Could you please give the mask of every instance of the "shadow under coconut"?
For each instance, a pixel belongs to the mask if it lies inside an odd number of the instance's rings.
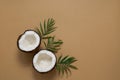
[[[32,52],[26,52],[28,53],[24,52],[23,52],[19,50],[17,50],[17,54],[18,60],[22,66],[23,65],[25,67],[33,65],[32,64],[34,55],[37,54],[40,50],[41,48],[42,50],[42,47],[38,47],[37,49]]]
[[[24,67],[31,67],[32,68],[31,71],[33,75],[33,80],[55,80],[55,79],[57,75],[57,73],[55,69],[53,69],[53,70],[46,73],[40,73],[35,70],[33,66],[33,59],[34,55],[41,49],[34,51],[35,52],[26,53],[19,50],[17,50],[17,58],[19,63]]]
[[[23,67],[31,66],[32,64],[33,58],[35,54],[36,53],[31,52],[33,53],[26,53],[19,50],[17,50],[17,54],[18,60]]]
[[[32,71],[33,75],[33,80],[55,80],[57,76],[56,70],[54,68],[52,71],[45,73],[40,73],[35,70],[36,69],[31,69],[34,71]]]

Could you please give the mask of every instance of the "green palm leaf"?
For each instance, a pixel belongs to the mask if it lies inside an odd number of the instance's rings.
[[[63,41],[61,40],[55,40],[55,37],[49,37],[46,44],[44,41],[44,44],[46,48],[47,49],[55,53],[60,49],[60,47],[63,43]]]
[[[50,34],[56,30],[56,27],[54,26],[55,24],[55,20],[51,18],[50,18],[46,21],[45,19],[43,25],[40,21],[40,27],[35,30],[39,33],[39,34],[42,39],[45,39],[43,40],[42,40],[44,44],[45,48],[46,49],[52,51],[53,53],[57,53],[61,48],[60,48],[63,43],[63,41],[61,40],[56,40],[54,36],[53,37],[48,34]],[[62,75],[66,74],[68,77],[68,74],[71,74],[71,69],[76,69],[74,70],[79,69],[77,67],[72,64],[73,63],[77,61],[75,58],[76,57],[64,56],[61,55],[57,60],[56,67],[56,69],[61,76],[62,73]]]
[[[79,69],[75,66],[71,64],[74,63],[76,61],[77,61],[74,57],[66,56],[63,57],[62,55],[58,58],[56,66],[56,69],[59,73],[60,74],[64,75],[66,72],[66,75],[71,74],[71,69],[74,69],[76,70]]]
[[[36,29],[39,34],[40,35],[42,39],[48,39],[50,37],[48,35],[53,32],[55,31],[56,27],[54,26],[55,24],[55,20],[51,18],[49,18],[46,22],[44,19],[44,23],[43,25],[40,21],[40,27]]]

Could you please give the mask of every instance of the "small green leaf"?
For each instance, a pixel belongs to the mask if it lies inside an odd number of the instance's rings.
[[[40,25],[40,31],[42,35],[41,36],[44,34],[41,22]]]
[[[59,63],[62,57],[62,54],[58,59],[58,63]]]
[[[62,55],[58,58],[57,62],[57,66],[59,66],[59,71],[57,68],[56,70],[60,73],[62,73],[62,75],[67,74],[65,75],[71,74],[71,69],[76,69],[74,70],[79,69],[75,66],[71,64],[74,63],[76,61],[77,61],[74,57],[66,56],[62,56]]]
[[[78,69],[78,68],[72,65],[69,65],[70,68],[74,69]]]
[[[46,34],[47,30],[46,21],[44,19],[44,31]]]
[[[36,32],[41,36],[41,32],[40,31],[38,28],[35,28]]]
[[[66,56],[59,62],[63,63],[68,57],[69,56]]]

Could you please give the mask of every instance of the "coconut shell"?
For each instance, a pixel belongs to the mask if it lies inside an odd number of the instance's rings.
[[[17,42],[17,46],[19,50],[26,53],[35,52],[39,51],[40,43],[41,45],[41,39],[40,41],[39,45],[34,49],[30,51],[25,51],[21,49],[20,50],[19,44],[19,40],[22,36],[23,34],[24,36],[25,32],[29,31],[33,31],[39,35],[40,39],[42,38],[40,36],[36,31],[29,29],[27,30],[25,30],[24,33],[23,33],[18,37]]]
[[[56,59],[56,61],[54,67],[50,70],[47,72],[40,72],[37,70],[35,68],[32,62],[32,65],[35,71],[41,74],[45,74],[51,72],[55,69],[57,61],[57,56],[51,51],[49,50],[46,50],[51,52],[55,55]],[[41,49],[40,52],[41,50],[45,50],[47,49]],[[36,55],[35,53],[34,57]],[[40,51],[38,51],[38,52],[39,52]]]

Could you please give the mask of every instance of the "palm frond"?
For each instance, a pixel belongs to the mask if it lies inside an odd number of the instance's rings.
[[[39,34],[40,35],[42,39],[46,39],[42,41],[44,42],[43,43],[45,47],[45,49],[52,51],[53,53],[57,53],[61,48],[60,48],[63,43],[63,41],[61,40],[57,40],[56,41],[55,36],[51,36],[48,34],[50,34],[56,30],[56,27],[54,26],[55,24],[55,20],[51,18],[50,18],[46,21],[45,19],[42,25],[41,21],[40,23],[40,27],[36,29]],[[61,55],[57,60],[56,67],[56,69],[61,76],[62,73],[62,75],[66,74],[68,76],[70,73],[71,75],[71,69],[73,69],[77,70],[78,68],[71,63],[73,63],[77,61],[75,58],[76,57],[64,56]]]
[[[50,17],[47,21],[45,20],[44,19],[44,23],[43,25],[40,21],[40,27],[36,29],[39,34],[42,38],[43,39],[48,39],[50,37],[48,35],[53,32],[55,31],[56,27],[54,26],[55,24],[55,20],[51,18]]]
[[[63,43],[63,41],[61,40],[55,40],[55,37],[49,37],[46,44],[44,41],[44,44],[47,50],[49,50],[55,53],[60,49],[60,47]]]
[[[74,63],[76,61],[77,61],[74,57],[66,56],[63,57],[62,55],[58,58],[56,66],[56,69],[59,73],[60,74],[64,75],[66,73],[67,76],[70,72],[71,75],[71,69],[73,69],[77,70],[78,68],[75,66],[71,64]]]

